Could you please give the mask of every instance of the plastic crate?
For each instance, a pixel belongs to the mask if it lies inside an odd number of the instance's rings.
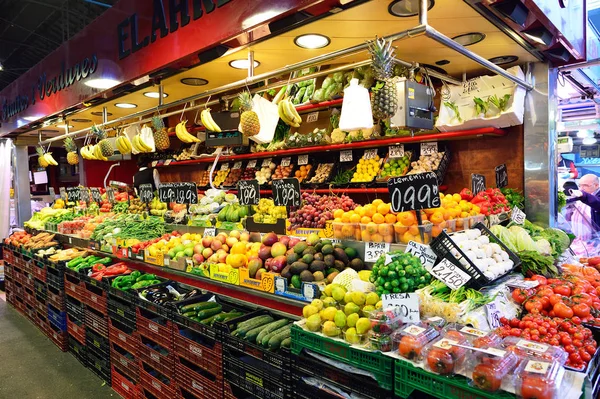
[[[84,320],[87,330],[91,329],[101,336],[108,338],[108,326],[107,317],[99,312],[95,309],[86,305],[84,312]]]
[[[45,332],[46,331],[46,327],[48,323],[47,318],[47,311],[44,313],[39,312],[36,308],[36,318],[35,316],[34,322],[41,330]]]
[[[142,397],[149,397],[144,393],[149,392],[155,399],[168,399],[177,398],[176,393],[177,389],[175,381],[163,375],[149,365],[139,360],[140,382],[139,386]]]
[[[73,297],[67,295],[65,299],[66,307],[66,311],[69,316],[76,320],[80,321],[84,321],[84,315],[85,305],[80,301]]]
[[[195,397],[200,398],[221,399],[223,394],[223,376],[208,372],[189,362],[182,358],[178,358],[175,365],[175,378],[178,386],[188,392]],[[180,390],[180,394],[183,395]]]
[[[290,369],[284,370],[280,370],[268,365],[253,357],[248,355],[236,356],[232,355],[226,347],[223,354],[224,381],[241,389],[255,397],[269,399],[283,399],[289,396],[291,389],[291,378]]]
[[[352,395],[359,396],[366,399],[392,399],[394,395],[393,390],[382,389],[376,380],[363,374],[365,372],[357,373],[353,373],[323,362],[306,354],[302,353],[298,356],[292,355],[292,367],[293,373],[292,384],[293,396],[299,398],[311,399],[317,397],[323,396],[323,392],[317,388],[303,382],[303,377],[314,378],[326,381],[328,385],[332,385],[344,392],[350,397]]]
[[[78,360],[85,366],[87,366],[87,362],[86,349],[85,345],[75,339],[71,336],[68,337],[69,352],[73,354],[74,357]]]
[[[85,345],[85,324],[81,321],[74,319],[67,313],[67,330],[68,334],[79,342],[83,345]]]
[[[136,399],[139,397],[139,393],[138,388],[135,381],[131,380],[126,374],[122,373],[112,365],[111,368],[111,385],[113,390],[125,399]]]
[[[139,382],[139,367],[137,358],[136,353],[132,353],[128,351],[116,343],[110,342],[110,352],[111,364],[121,372],[135,382]]]
[[[137,343],[138,339],[135,333],[135,328],[131,328],[115,320],[108,319],[109,333],[109,340],[111,343],[115,343],[122,347],[131,353],[137,353]]]
[[[34,306],[36,301],[35,299],[35,295],[33,289],[26,287],[24,287],[24,293],[23,298],[25,302],[26,303],[31,305]]]
[[[34,279],[34,286],[35,294],[41,298],[45,301],[47,301],[47,285],[44,283],[36,279]]]
[[[82,287],[81,298],[82,302],[88,306],[96,310],[106,316],[107,310],[107,297],[106,292],[102,283],[97,281],[98,280],[90,279],[86,280],[82,278]]]
[[[151,338],[138,334],[137,349],[137,354],[138,358],[169,378],[174,378],[175,362],[175,355],[171,347],[166,347],[161,345]]]
[[[35,298],[35,302],[34,306],[37,312],[47,317],[47,303],[36,295]]]
[[[36,311],[34,307],[28,303],[25,303],[25,314],[29,320],[33,322],[35,319],[36,315]]]
[[[98,376],[103,380],[110,384],[111,380],[111,369],[110,358],[107,356],[101,356],[96,352],[92,350],[87,350],[86,353],[87,360],[87,364],[88,368],[94,372]]]
[[[61,351],[66,352],[68,349],[68,335],[66,331],[62,331],[56,327],[51,323],[46,324],[47,330],[47,335],[50,339]]]
[[[136,328],[136,306],[131,300],[129,302],[121,297],[115,297],[109,293],[107,300],[107,313],[109,318],[117,321],[130,327],[134,329]]]
[[[32,273],[26,272],[23,277],[22,282],[23,286],[32,290],[34,290],[34,276]]]
[[[91,351],[95,352],[100,356],[104,356],[108,358],[110,354],[110,349],[109,340],[99,335],[92,330],[86,328],[86,334],[85,338],[86,342],[86,347]]]
[[[64,290],[59,290],[49,285],[47,287],[47,302],[51,304],[58,309],[65,312],[66,308]]]
[[[32,269],[33,274],[35,278],[43,282],[46,282],[46,267],[44,263],[40,261],[36,261]]]
[[[430,246],[437,256],[438,260],[446,259],[472,277],[467,283],[466,286],[478,289],[488,285],[492,284],[503,277],[511,271],[493,280],[489,279],[466,257],[464,253],[451,239],[445,232],[441,232],[439,236],[431,242]],[[498,244],[508,255],[513,264],[513,270],[521,264],[520,258],[509,249],[481,223],[477,223],[473,228],[481,230],[482,235],[488,236],[490,241]],[[456,251],[458,256],[453,255],[451,251]],[[466,265],[461,263],[462,259]]]
[[[66,296],[69,296],[81,301],[83,297],[83,291],[84,289],[81,282],[79,275],[69,273],[65,273],[64,278],[64,284],[65,292]]]
[[[152,305],[153,311],[139,306],[136,309],[136,325],[138,332],[139,332],[147,337],[151,337],[160,345],[171,350],[173,349],[173,325],[171,320],[171,314],[170,310],[154,304],[146,305],[147,306]]]
[[[305,349],[342,362],[363,370],[370,371],[375,376],[380,387],[387,390],[393,389],[393,359],[384,355],[379,352],[372,352],[355,348],[344,342],[339,341],[307,331],[296,325],[292,325],[292,354],[298,355]]]
[[[56,269],[57,268],[48,267],[46,270],[46,283],[50,286],[54,288],[59,291],[64,291],[64,270]]]
[[[62,332],[67,332],[67,325],[66,312],[58,309],[50,303],[47,304],[48,310],[48,320],[51,324]]]

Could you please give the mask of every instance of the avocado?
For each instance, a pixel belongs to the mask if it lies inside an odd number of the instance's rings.
[[[312,273],[310,271],[306,270],[304,270],[300,275],[300,279],[304,282],[310,282],[314,281],[314,277]]]
[[[295,262],[290,266],[290,270],[291,274],[297,275],[304,271],[308,269],[308,265],[305,263],[301,262],[297,261],[299,262]]]
[[[298,242],[293,248],[295,253],[299,255],[303,253],[303,251],[309,246],[304,242]]]
[[[291,270],[291,266],[286,266],[281,272],[281,276],[287,279],[291,278],[292,276]]]
[[[306,254],[302,257],[301,261],[305,263],[310,265],[313,261],[314,258],[312,254]]]
[[[296,262],[300,259],[300,256],[298,254],[294,253],[287,255],[287,264],[290,265]]]
[[[338,270],[332,267],[328,268],[327,267],[326,274],[327,276],[335,272],[336,273],[338,273]]]
[[[333,252],[334,255],[336,259],[341,261],[345,264],[348,264],[349,260],[349,259],[345,252],[340,248],[335,248]]]
[[[340,271],[343,271],[346,266],[346,264],[339,260],[335,260],[334,265],[335,268]]]
[[[343,248],[345,248],[343,244],[337,243],[333,246],[335,250],[335,248],[345,249]]]
[[[328,239],[322,239],[321,242],[324,245],[332,245],[332,241]]]
[[[324,255],[322,253],[318,252],[319,253],[314,254],[314,258],[312,259],[322,261],[324,260]]]
[[[321,250],[321,252],[325,255],[332,254],[334,249],[332,248],[334,247],[328,244],[326,246],[325,244]]]
[[[291,284],[294,288],[299,289],[301,288],[301,283],[302,281],[299,275],[293,275],[291,279]]]
[[[351,261],[350,262],[348,266],[355,270],[356,271],[360,271],[364,269],[364,265],[363,261],[359,258],[356,258]]]
[[[358,255],[358,253],[356,249],[349,247],[348,247],[344,250],[349,259],[353,259],[357,257]]]
[[[332,267],[334,266],[335,258],[333,255],[329,254],[324,256],[324,261],[327,267]]]
[[[309,254],[315,256],[313,255],[317,252],[314,247],[308,247],[303,251],[302,255],[306,255]]]
[[[322,242],[320,242],[315,245],[314,246],[315,250],[318,252],[320,252],[323,246]]]
[[[318,281],[322,281],[325,278],[323,272],[319,271],[317,271],[313,273],[314,280],[318,282]]]
[[[309,269],[312,273],[319,271],[323,272],[325,270],[325,266],[324,262],[320,261],[314,261],[310,264]]]

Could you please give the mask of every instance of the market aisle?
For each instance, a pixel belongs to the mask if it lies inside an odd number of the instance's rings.
[[[74,358],[71,354],[62,352],[30,322],[0,298],[0,399],[49,399],[53,398],[72,399],[97,399],[120,398],[108,385],[102,386],[103,382]]]

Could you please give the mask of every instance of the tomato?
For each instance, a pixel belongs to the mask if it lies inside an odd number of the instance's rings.
[[[580,363],[582,359],[578,352],[571,352],[569,356],[569,361],[571,361],[573,363]]]
[[[554,293],[553,289],[549,286],[544,286],[540,288],[539,288],[537,292],[538,295],[549,297],[552,295],[554,295]]]
[[[526,291],[522,289],[514,289],[511,295],[513,299],[516,303],[521,304],[526,300],[528,295]]]
[[[525,302],[525,306],[526,310],[530,313],[538,313],[543,309],[543,305],[538,299],[534,298],[527,300],[527,302]]]
[[[580,340],[573,340],[573,346],[575,346],[577,348],[581,348],[583,346],[583,342]]]
[[[588,317],[590,314],[590,307],[588,304],[584,303],[578,303],[572,307],[572,310],[575,316],[582,317]]]
[[[569,353],[569,354],[575,352],[576,350],[576,349],[572,344],[566,345],[563,344],[564,346],[565,351]]]
[[[570,308],[565,304],[561,302],[560,302],[555,305],[554,304],[553,310],[557,317],[564,318],[569,318],[573,317],[574,314],[572,309]]]
[[[398,349],[399,354],[405,358],[412,360],[416,358],[421,354],[422,346],[420,342],[413,336],[408,335],[404,335],[401,340],[399,344],[399,351]]]
[[[561,339],[561,344],[566,347],[567,345],[571,345],[572,343],[572,338],[568,336],[563,336]]]
[[[440,374],[449,374],[453,372],[454,368],[454,360],[449,352],[443,349],[439,348],[433,347],[429,352],[427,356],[427,364],[431,371]]]
[[[519,327],[520,320],[519,320],[515,318],[511,319],[509,323],[511,327],[515,328],[518,327]]]
[[[593,297],[589,294],[584,292],[580,294],[572,296],[571,299],[575,304],[583,303],[589,306],[593,306]]]
[[[596,348],[592,345],[588,344],[584,347],[586,351],[586,352],[591,355],[594,355],[596,351]]]
[[[542,308],[545,309],[552,308],[553,305],[551,305],[548,297],[542,296],[536,296],[537,300],[542,304]]]
[[[473,346],[477,348],[490,347],[494,345],[494,342],[492,338],[488,335],[488,336],[479,337],[473,341]]]
[[[569,286],[565,285],[555,285],[553,288],[554,292],[557,294],[564,296],[570,296],[571,294],[571,289]]]
[[[541,275],[532,275],[534,276],[530,277],[530,280],[538,281],[540,285],[544,285],[547,284],[547,278]]]
[[[581,324],[581,320],[580,317],[576,316],[575,316],[571,318],[571,320],[574,324],[578,325]]]
[[[521,386],[521,397],[524,399],[553,399],[553,386],[547,383],[541,376],[525,375],[523,378]]]
[[[495,370],[493,365],[485,364],[479,364],[474,367],[472,378],[475,385],[479,388],[486,391],[496,391],[500,389],[502,381],[502,377],[499,372]]]
[[[521,335],[522,331],[521,329],[517,328],[512,328],[510,332],[511,337],[512,336],[519,337]]]
[[[505,317],[501,317],[500,320],[499,320],[501,324],[505,326],[509,324],[509,320]]]
[[[561,302],[562,301],[562,297],[560,295],[556,294],[552,294],[548,296],[549,301],[552,306],[553,306],[557,303]]]

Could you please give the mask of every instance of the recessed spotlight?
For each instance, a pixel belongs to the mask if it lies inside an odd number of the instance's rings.
[[[92,121],[89,119],[79,118],[75,118],[77,119],[72,119],[72,122],[81,123],[88,123]]]
[[[436,61],[435,64],[441,66],[449,64],[451,62],[448,60],[444,59],[442,60]]]
[[[67,125],[65,124],[59,124],[61,125],[56,125],[57,128],[67,128]],[[69,129],[75,127],[72,125],[68,125],[68,127]]]
[[[502,65],[512,63],[517,61],[519,57],[512,55],[508,55],[504,56],[501,56],[490,58],[489,61],[497,65]]]
[[[419,12],[419,4],[420,0],[394,0],[388,7],[388,12],[392,15],[399,17],[410,17],[417,16]],[[428,11],[435,5],[435,0],[429,0]]]
[[[115,106],[119,108],[124,108],[128,109],[135,108],[138,106],[136,104],[128,103],[116,103]]]
[[[326,36],[319,34],[306,34],[298,36],[294,39],[294,43],[299,47],[309,49],[317,49],[327,47],[330,43],[330,38]]]
[[[181,83],[186,85],[195,86],[201,86],[209,84],[208,80],[201,78],[196,78],[190,77],[188,78],[184,78],[180,80]]]
[[[478,32],[473,32],[469,33],[463,34],[453,37],[452,40],[453,40],[459,44],[466,47],[480,42],[484,40],[486,36],[485,34]]]
[[[91,79],[84,82],[86,86],[98,89],[108,89],[113,87],[116,86],[122,82],[112,79],[106,79],[102,78],[100,79]]]
[[[26,116],[21,119],[23,119],[29,122],[33,122],[41,118],[42,117],[36,116]]]
[[[584,139],[583,138],[582,144],[585,145],[592,145],[596,143],[597,141],[597,139],[593,137],[589,137]]]
[[[144,92],[143,95],[150,98],[159,98],[160,94],[159,92]],[[169,97],[168,96],[168,94],[166,93],[164,93],[162,94],[163,98]]]
[[[249,67],[249,61],[246,59],[238,59],[230,62],[229,61],[229,65],[233,68],[238,69],[248,69]],[[254,63],[254,68],[257,68],[260,64],[261,63],[255,60]]]
[[[101,111],[95,111],[90,113],[94,116],[103,116],[103,112]],[[107,116],[112,116],[112,113],[108,112],[107,111]]]

